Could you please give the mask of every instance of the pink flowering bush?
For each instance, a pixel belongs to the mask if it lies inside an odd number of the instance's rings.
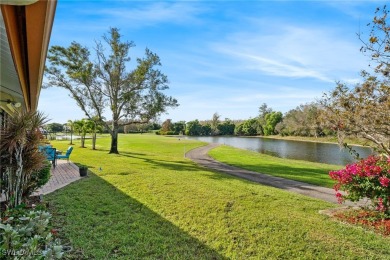
[[[345,168],[337,171],[331,171],[329,174],[332,179],[336,181],[334,187],[338,201],[341,203],[345,200],[357,201],[363,198],[369,198],[377,210],[385,213],[390,214],[390,159],[385,156],[370,156],[369,158],[363,159],[356,163],[347,165]],[[340,194],[340,190],[345,191],[345,195]]]

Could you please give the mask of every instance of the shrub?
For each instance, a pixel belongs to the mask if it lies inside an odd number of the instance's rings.
[[[0,219],[0,259],[58,259],[62,257],[63,253],[63,247],[60,243],[59,239],[54,238],[55,231],[49,229],[49,223],[51,218],[51,214],[42,210],[33,210],[29,211],[19,209],[8,211],[2,219]]]
[[[46,161],[45,165],[41,170],[33,172],[31,175],[31,178],[25,189],[23,196],[27,197],[33,193],[35,191],[44,185],[49,181],[51,172],[51,163],[48,161]]]
[[[20,205],[28,192],[26,191],[29,187],[32,176],[39,171],[45,166],[46,158],[37,148],[40,142],[42,125],[47,121],[43,113],[23,111],[13,113],[7,122],[6,126],[0,132],[0,185],[0,192],[4,194],[7,206],[11,208]]]
[[[162,131],[162,130],[158,132],[158,134],[157,133],[156,131],[157,136],[158,135],[178,135],[179,134],[173,131]]]
[[[365,197],[370,199],[376,210],[389,214],[390,214],[390,158],[383,156],[370,156],[369,158],[363,159],[356,163],[347,165],[345,168],[337,171],[331,171],[329,174],[332,179],[337,181],[334,187],[339,202],[341,203],[345,200],[357,201]],[[343,196],[338,190],[342,190],[347,193]]]

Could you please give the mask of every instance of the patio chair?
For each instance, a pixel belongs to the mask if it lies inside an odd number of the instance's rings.
[[[65,154],[63,155],[57,155],[57,159],[67,159],[67,160],[69,164],[69,158],[71,153],[73,149],[73,148],[71,145],[67,150]]]
[[[56,148],[48,147],[44,147],[42,150],[43,153],[45,154],[48,161],[52,161],[51,162],[53,166],[54,169],[56,165]]]

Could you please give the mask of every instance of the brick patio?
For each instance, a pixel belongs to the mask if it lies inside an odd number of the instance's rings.
[[[50,193],[67,185],[77,180],[81,179],[78,168],[76,165],[71,162],[68,163],[66,160],[57,160],[57,164],[54,170],[52,167],[51,177],[48,183],[46,184],[36,192],[32,195],[38,195],[42,194],[44,195]]]
[[[79,170],[77,166],[71,162],[68,163],[66,160],[57,160],[57,164],[55,169],[51,168],[51,175],[50,179],[47,184],[46,184],[41,188],[32,194],[33,196],[40,195],[45,195],[63,187],[71,183],[80,179]],[[0,193],[0,201],[4,201],[5,199],[4,195]]]

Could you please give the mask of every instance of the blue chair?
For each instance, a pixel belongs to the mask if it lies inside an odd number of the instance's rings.
[[[69,164],[69,158],[71,153],[73,149],[73,148],[71,145],[67,150],[65,154],[63,155],[57,155],[57,159],[67,159],[67,160]]]
[[[47,148],[49,147],[50,149],[51,145],[39,145],[38,148],[39,151],[42,152]]]
[[[41,151],[44,153],[47,159],[47,160],[52,162],[53,168],[55,168],[56,164],[56,148],[48,147],[43,147]]]

